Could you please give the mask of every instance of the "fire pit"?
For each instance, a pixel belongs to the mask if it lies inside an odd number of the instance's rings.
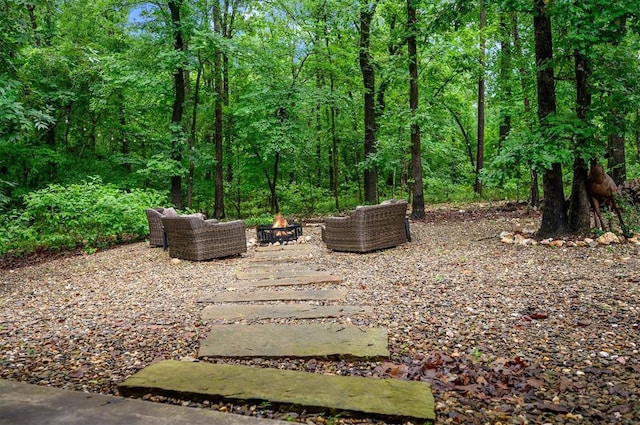
[[[274,225],[259,225],[257,228],[257,237],[260,245],[265,245],[275,243],[282,243],[297,240],[302,234],[302,226],[298,223],[293,223],[289,224],[282,216],[279,212],[273,224]]]

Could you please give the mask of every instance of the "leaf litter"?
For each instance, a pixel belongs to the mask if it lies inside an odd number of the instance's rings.
[[[367,254],[335,253],[325,250],[318,227],[305,226],[304,233],[320,254],[306,261],[345,279],[339,285],[349,290],[343,304],[373,305],[375,316],[325,320],[350,322],[361,327],[380,326],[389,330],[390,360],[378,362],[314,359],[201,359],[211,361],[323,373],[425,381],[431,384],[436,402],[437,423],[452,424],[640,423],[640,355],[638,351],[640,312],[640,269],[638,244],[568,247],[502,244],[499,235],[514,228],[538,228],[540,217],[522,210],[431,210],[425,222],[411,222],[412,242],[395,248]],[[247,265],[253,248],[245,256],[199,263],[171,260],[166,252],[138,242],[90,255],[76,254],[2,268],[0,286],[0,378],[97,393],[117,394],[117,385],[135,372],[157,361],[171,359],[195,361],[199,340],[205,337],[213,323],[201,321],[199,299],[226,291],[225,284]],[[324,424],[327,416],[270,410],[268,405],[245,405],[173,399],[149,395],[146,399],[254,416]],[[338,423],[381,422],[373,419],[339,417]]]

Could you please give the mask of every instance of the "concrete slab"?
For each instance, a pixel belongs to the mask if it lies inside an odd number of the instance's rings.
[[[253,320],[286,318],[301,319],[320,318],[339,317],[357,315],[373,315],[373,308],[368,306],[328,305],[329,306],[304,304],[278,304],[276,305],[218,305],[208,306],[203,309],[201,316],[203,320]]]
[[[95,424],[106,425],[174,425],[178,424],[201,425],[292,425],[287,422],[228,414],[212,410],[199,409],[105,395],[72,391],[5,380],[0,380],[0,425],[91,425]]]
[[[122,393],[128,395],[138,395],[148,393],[191,395],[198,398],[257,402],[264,401],[276,406],[286,405],[290,408],[312,412],[329,412],[333,415],[342,414],[385,419],[389,422],[401,423],[408,420],[419,424],[435,420],[434,401],[430,386],[425,382],[359,377],[331,376],[304,372],[259,368],[237,365],[184,362],[168,360],[147,367],[126,380],[119,388]]]
[[[342,278],[334,275],[316,275],[312,276],[303,276],[292,278],[271,279],[251,280],[240,280],[227,284],[226,288],[264,287],[275,286],[288,286],[313,284],[336,283],[342,282]]]
[[[213,326],[208,336],[200,342],[199,357],[315,357],[383,359],[389,358],[387,329],[378,328],[361,328],[356,326],[336,323],[323,324],[308,324],[286,325],[277,324],[227,325]]]
[[[299,277],[317,277],[321,278],[331,276],[331,273],[327,272],[306,269],[292,268],[293,269],[281,270],[255,271],[241,271],[236,273],[236,278],[239,280],[248,280],[271,279]]]
[[[197,300],[201,303],[249,302],[262,301],[293,301],[314,300],[318,301],[325,300],[342,300],[346,295],[348,291],[344,290],[330,289],[326,290],[274,290],[247,292],[239,292],[235,291],[217,294]]]

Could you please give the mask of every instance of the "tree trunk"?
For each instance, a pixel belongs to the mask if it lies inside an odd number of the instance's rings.
[[[407,0],[407,22],[408,34],[407,41],[409,65],[409,100],[411,116],[410,139],[411,137],[411,158],[412,174],[414,182],[413,189],[413,196],[411,217],[414,219],[425,219],[424,193],[422,175],[421,146],[421,141],[420,128],[416,120],[419,96],[418,87],[418,77],[416,29],[416,9],[415,0]]]
[[[572,233],[579,234],[588,234],[590,230],[590,202],[587,188],[588,170],[587,163],[579,156],[575,156],[573,168],[573,178],[569,216],[569,225]],[[591,104],[591,97],[588,84],[589,72],[589,61],[587,56],[576,50],[574,53],[574,57],[576,88],[576,112],[578,119],[586,123],[587,119],[587,113]],[[576,141],[577,152],[586,142],[583,138]]]
[[[336,109],[335,105],[332,101],[329,107],[329,121],[331,136],[331,145],[329,159],[329,186],[334,198],[334,205],[337,211],[340,209],[339,184],[339,173],[338,150],[339,140],[336,125]],[[334,67],[330,46],[330,39],[327,31],[328,23],[327,21],[328,17],[325,12],[323,15],[323,36],[325,43],[325,47],[327,51],[327,57],[330,65],[329,76],[331,99],[334,99],[335,89],[335,79],[333,71]],[[318,176],[321,175],[319,169]]]
[[[174,98],[172,114],[172,159],[179,162],[182,158],[181,152],[182,126],[183,106],[185,99],[185,89],[184,70],[181,63],[177,68],[174,74]],[[169,0],[168,5],[170,10],[172,26],[174,38],[174,49],[180,54],[185,48],[184,42],[182,36],[180,12],[182,0]],[[176,208],[182,209],[182,178],[179,174],[171,177],[171,199]]]
[[[199,103],[199,94],[202,71],[202,65],[199,65],[197,72],[195,86],[193,102],[192,118],[189,141],[189,167],[187,189],[187,207],[191,209],[193,201],[193,185],[195,170],[195,164],[193,156],[195,149],[197,114],[197,110]]]
[[[267,172],[267,178],[270,189],[270,201],[271,213],[274,214],[280,212],[279,204],[277,194],[277,189],[278,171],[279,165],[280,153],[279,151],[275,153],[275,157],[273,169],[273,179],[271,182]]]
[[[331,149],[330,182],[330,187],[334,197],[335,207],[338,211],[340,207],[339,196],[339,176],[338,169],[339,165],[338,160],[338,137],[336,129],[336,109],[333,103],[330,107],[330,115],[331,137],[332,142]],[[331,89],[333,93],[334,78],[332,74],[331,77]]]
[[[217,46],[214,53],[215,57],[214,62],[214,88],[216,95],[214,111],[214,134],[215,156],[215,173],[214,218],[221,219],[225,218],[224,199],[224,173],[223,150],[223,112],[222,108],[225,94],[224,92],[222,66],[222,52]],[[222,25],[219,1],[213,1],[213,15],[214,31],[222,36]]]
[[[500,79],[502,86],[501,112],[500,117],[498,143],[498,151],[500,151],[510,132],[511,128],[511,116],[510,105],[512,94],[511,61],[512,56],[510,39],[511,39],[510,29],[507,23],[508,14],[500,13],[500,32],[501,36],[500,57]]]
[[[370,39],[370,27],[373,16],[375,12],[375,3],[365,3],[361,5],[360,16],[360,42],[359,61],[364,83],[364,150],[366,166],[364,172],[364,183],[365,201],[368,203],[377,203],[378,199],[377,190],[377,167],[373,162],[368,163],[376,151],[375,80],[374,70],[371,56],[369,51]]]
[[[608,136],[608,167],[610,175],[613,179],[616,185],[621,185],[626,179],[625,141],[625,136],[619,132],[617,132]],[[612,114],[617,115],[615,111],[612,111]],[[620,117],[621,120],[617,122],[622,122],[622,117]]]
[[[523,66],[519,66],[520,83],[523,94],[523,104],[525,113],[525,117],[529,129],[532,129],[532,122],[531,103],[527,91],[527,84],[525,78],[527,74]],[[521,42],[519,37],[518,22],[518,16],[515,11],[512,15],[512,29],[515,60],[520,63],[523,55]],[[533,207],[537,208],[540,204],[540,195],[539,190],[538,175],[537,171],[530,167],[530,202]]]
[[[550,17],[546,13],[546,0],[534,0],[535,12],[534,18],[535,40],[535,51],[537,71],[538,118],[543,131],[548,127],[547,117],[556,111],[554,72],[552,65],[553,57],[551,23]],[[543,237],[559,236],[567,233],[569,229],[567,213],[564,195],[561,163],[553,163],[550,169],[544,171],[543,180],[544,204],[542,211],[542,222],[538,234]]]
[[[484,0],[480,0],[480,40],[479,44],[480,48],[479,56],[480,70],[480,75],[478,79],[478,95],[477,99],[478,103],[477,116],[478,121],[477,126],[477,146],[475,180],[474,190],[478,195],[482,195],[482,183],[480,179],[480,173],[483,168],[484,164],[485,120],[485,50],[486,41],[484,32],[486,25],[486,12]]]

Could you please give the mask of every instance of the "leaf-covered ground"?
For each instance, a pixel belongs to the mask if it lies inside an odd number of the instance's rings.
[[[640,424],[640,246],[631,243],[607,246],[558,248],[543,245],[525,246],[501,243],[498,235],[515,227],[537,229],[540,217],[522,210],[430,210],[426,221],[411,223],[413,241],[397,248],[367,254],[331,253],[321,244],[319,227],[304,227],[304,236],[319,249],[310,262],[344,278],[343,283],[331,286],[349,289],[344,304],[373,305],[375,316],[345,319],[361,326],[383,326],[389,329],[391,357],[386,363],[288,359],[221,360],[227,362],[314,372],[430,381],[436,400],[437,423],[543,424],[547,423]],[[117,384],[138,370],[157,360],[195,358],[199,341],[213,324],[200,320],[200,298],[226,290],[225,285],[253,254],[252,248],[244,257],[197,263],[171,260],[165,251],[138,242],[90,255],[68,255],[46,261],[44,256],[21,263],[5,259],[0,274],[0,378],[92,392],[117,394]],[[269,410],[269,406],[238,406],[211,402],[199,403],[150,397],[155,400],[274,418],[292,417],[307,423],[352,422],[356,420]]]

